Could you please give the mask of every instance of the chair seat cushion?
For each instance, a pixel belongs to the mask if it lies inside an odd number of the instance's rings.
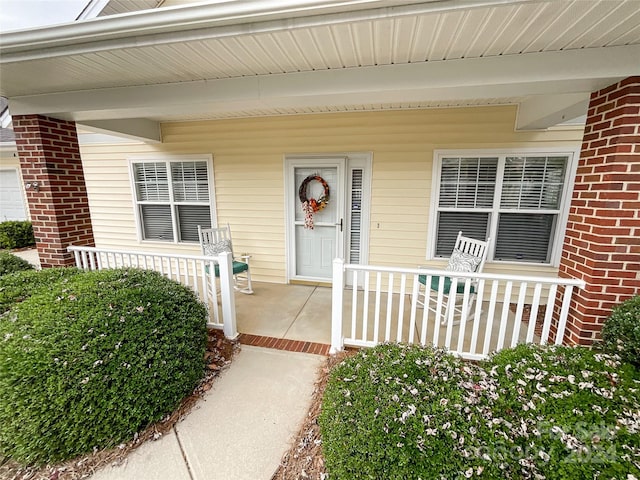
[[[247,271],[249,267],[247,263],[236,261],[234,259],[233,264],[233,273],[234,275]],[[216,263],[214,267],[215,271],[215,277],[219,277],[220,273],[219,272],[219,265],[217,264]],[[207,266],[206,265],[205,270],[208,274],[209,272],[209,267]]]
[[[443,292],[445,295],[449,294],[451,287],[452,281],[451,277],[444,277],[443,286]],[[438,291],[439,286],[440,278],[439,276],[432,276],[431,279],[431,284],[430,286],[431,290]],[[456,293],[464,293],[465,283],[463,279],[459,279],[456,288]],[[419,275],[418,279],[421,284],[426,285],[427,280],[426,275]],[[470,287],[470,293],[475,293],[475,289],[472,284]]]

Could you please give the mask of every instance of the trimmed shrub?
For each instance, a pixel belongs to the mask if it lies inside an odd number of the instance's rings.
[[[0,223],[0,248],[10,249],[27,247],[35,245],[35,240],[32,225],[30,221],[6,221]]]
[[[192,391],[204,374],[204,355],[206,343],[206,309],[191,290],[154,272],[135,270],[107,270],[60,275],[61,280],[40,288],[0,317],[0,452],[22,463],[39,463],[60,461],[99,448],[111,447],[131,438],[134,433],[172,412],[183,398]]]
[[[71,277],[80,273],[80,270],[73,268],[52,268],[39,271],[33,270],[27,270],[5,275],[0,277],[0,315],[8,310],[15,304],[21,302],[27,298],[43,289],[47,290],[54,284],[61,282],[65,282]]]
[[[611,314],[603,326],[602,333],[603,340],[602,345],[606,351],[620,355],[623,359],[640,367],[640,294],[631,299],[626,301],[614,308]]]
[[[637,459],[640,455],[640,397],[640,373],[630,365],[619,362],[619,358],[581,348],[527,345],[504,351],[482,364],[465,363],[437,349],[412,346],[383,345],[348,358],[333,370],[326,389],[319,421],[327,470],[332,480],[382,478],[386,479],[531,478],[563,479],[576,478],[640,478]]]
[[[0,251],[0,277],[5,275],[11,273],[19,271],[30,270],[35,269],[30,263],[23,259],[6,251]]]

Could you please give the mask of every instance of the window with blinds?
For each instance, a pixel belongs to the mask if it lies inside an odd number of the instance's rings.
[[[211,214],[208,161],[186,161],[168,160],[166,161],[149,161],[132,163],[132,171],[142,239],[178,242],[198,242],[197,226],[211,227]]]
[[[441,158],[438,194],[435,254],[438,258],[449,256],[453,248],[458,231],[462,230],[465,236],[482,239],[491,238],[494,245],[492,260],[540,263],[550,263],[553,249],[553,243],[564,192],[569,159],[568,155],[547,156],[541,155],[502,155],[497,156],[459,157],[448,156]]]

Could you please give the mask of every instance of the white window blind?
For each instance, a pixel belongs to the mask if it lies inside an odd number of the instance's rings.
[[[208,166],[208,161],[189,161],[167,160],[168,161],[134,162],[132,166],[142,239],[148,240],[198,242],[197,225],[211,227],[211,211]]]
[[[363,169],[353,169],[351,172],[350,227],[349,250],[349,263],[355,264],[359,264],[361,259],[362,214],[363,182]]]
[[[499,156],[457,157],[448,156],[442,157],[439,177],[435,255],[442,257],[450,256],[458,231],[462,230],[465,236],[481,239],[491,238],[494,245],[492,260],[543,263],[550,262],[568,167],[569,155],[546,156],[542,155],[505,155]]]

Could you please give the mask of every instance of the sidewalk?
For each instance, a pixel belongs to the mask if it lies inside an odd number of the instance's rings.
[[[325,358],[321,356],[244,346],[228,368],[182,422],[160,440],[146,443],[133,452],[121,466],[102,469],[90,478],[97,480],[269,480],[277,468],[282,456],[288,449],[292,440],[308,410],[318,369]]]

